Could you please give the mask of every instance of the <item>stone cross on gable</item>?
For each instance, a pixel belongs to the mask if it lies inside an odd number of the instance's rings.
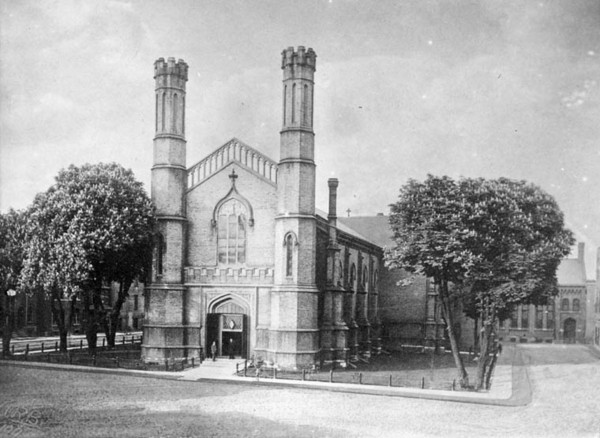
[[[350,217],[351,209],[348,208],[346,211],[347,212],[347,216]]]
[[[239,176],[235,173],[235,169],[232,169],[232,171],[229,177],[231,179],[232,185],[235,185],[235,182],[238,177]]]

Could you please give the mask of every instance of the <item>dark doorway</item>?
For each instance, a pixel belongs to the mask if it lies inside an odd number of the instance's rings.
[[[576,339],[576,320],[572,318],[569,318],[564,321],[564,341],[567,343],[575,343]]]
[[[206,325],[206,345],[209,350],[212,342],[216,342],[217,346],[217,355],[227,357],[231,355],[235,357],[247,358],[247,319],[245,314],[218,313],[207,314]],[[207,350],[207,355],[211,352]]]

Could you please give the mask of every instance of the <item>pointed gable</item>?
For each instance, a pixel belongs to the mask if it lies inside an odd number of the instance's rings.
[[[187,170],[188,181],[186,189],[190,190],[199,185],[204,181],[222,169],[228,166],[229,163],[234,162],[256,175],[267,180],[275,186],[277,182],[277,163],[265,155],[237,139],[233,138]]]

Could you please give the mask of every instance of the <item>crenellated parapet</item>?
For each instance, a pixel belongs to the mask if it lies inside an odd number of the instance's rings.
[[[165,75],[170,75],[178,77],[186,82],[188,79],[188,65],[184,61],[180,59],[176,62],[174,57],[169,57],[167,61],[165,62],[164,58],[160,58],[155,62],[154,67],[154,76],[155,80],[158,76]]]
[[[293,47],[289,47],[282,52],[282,69],[290,68],[296,66],[305,66],[310,68],[314,71],[316,71],[316,54],[312,48],[306,50],[304,46],[299,46],[296,52]]]

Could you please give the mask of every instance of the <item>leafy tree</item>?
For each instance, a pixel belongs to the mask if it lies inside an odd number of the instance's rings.
[[[10,355],[10,341],[14,325],[14,315],[12,311],[9,307],[12,304],[6,294],[9,289],[17,289],[18,280],[23,264],[23,245],[25,234],[26,214],[22,211],[11,210],[4,214],[0,214],[0,293],[2,293],[4,299],[3,314],[0,316],[5,323],[3,331],[3,340],[2,355]]]
[[[95,349],[98,329],[103,325],[110,345],[114,345],[114,339],[120,311],[132,281],[136,278],[145,276],[151,255],[154,221],[152,204],[140,182],[136,181],[132,172],[115,163],[101,164],[94,165],[72,166],[60,171],[53,186],[46,192],[37,196],[31,208],[31,237],[23,279],[24,283],[41,286],[58,304],[77,296],[81,299],[83,307],[83,323],[91,354]],[[110,311],[103,300],[102,285],[117,280],[121,285],[117,299]],[[59,316],[65,309],[57,304]],[[66,330],[69,325],[69,321],[63,321]]]
[[[460,303],[469,315],[481,321],[482,328],[479,338],[480,356],[475,387],[479,389],[488,384],[498,352],[498,344],[494,341],[496,327],[515,305],[522,303],[542,303],[557,293],[555,272],[560,261],[568,253],[573,241],[572,233],[564,228],[563,215],[552,197],[537,187],[524,181],[515,181],[504,178],[493,180],[463,178],[455,181],[448,177],[429,176],[423,183],[411,179],[401,190],[398,202],[391,205],[392,213],[390,219],[397,247],[385,255],[388,265],[433,278],[437,287],[450,342],[462,387],[469,386],[469,379],[460,355],[453,327],[460,315],[454,311],[456,302]]]

